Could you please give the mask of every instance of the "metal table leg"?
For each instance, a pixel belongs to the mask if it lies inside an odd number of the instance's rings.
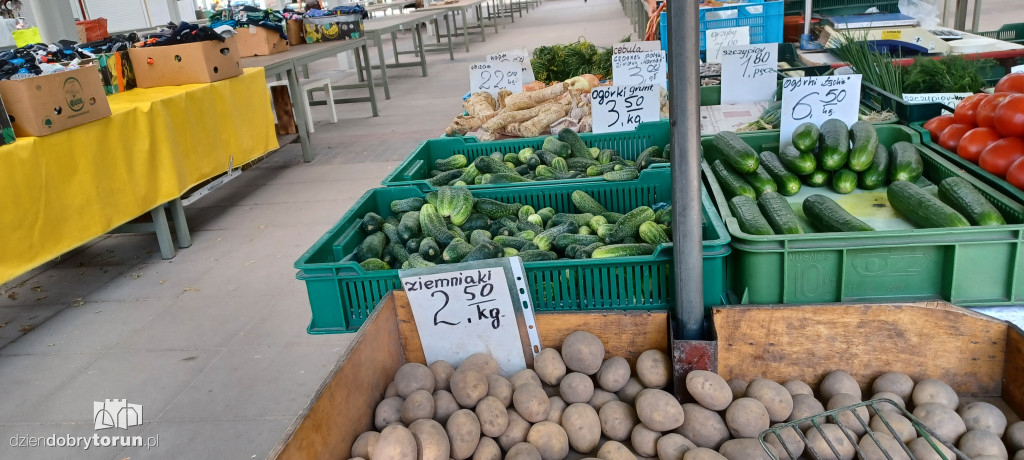
[[[185,248],[190,247],[192,243],[189,230],[187,224],[181,199],[180,197],[171,201],[169,204],[171,214],[171,218],[174,224],[176,237],[179,248]]]
[[[395,59],[395,63],[398,64],[399,62],[399,49],[398,51],[396,32],[392,31],[390,34],[393,51]]]
[[[304,95],[299,85],[297,74],[297,69],[293,66],[285,71],[288,81],[289,94],[293,104],[293,112],[298,133],[304,162],[310,162],[313,158],[313,154],[309,138],[309,134],[305,112],[300,105],[304,99]]]
[[[450,60],[454,60],[454,55],[452,37],[452,33],[449,21],[449,15],[446,13],[444,17],[446,25],[446,34],[450,56]],[[468,50],[468,43],[467,45],[467,52]]]
[[[468,17],[467,10],[462,10],[463,21],[462,34],[465,45],[466,52],[470,52],[470,43],[468,25]],[[457,18],[454,18],[456,30],[458,30]],[[479,5],[477,5],[477,10],[480,10]]]
[[[375,117],[379,116],[373,80],[372,73],[368,51],[368,46],[364,43],[361,47],[363,57],[368,65],[365,66],[366,72],[366,76],[367,88],[369,92],[372,114]],[[385,89],[387,83],[385,77]],[[386,66],[382,66],[383,69]]]
[[[419,52],[419,56],[422,69],[422,77],[428,77],[426,54],[423,41],[421,24],[416,24],[414,31],[414,46]]]
[[[390,99],[390,94],[386,70],[387,66],[384,56],[381,37],[381,34],[375,34],[374,43],[378,52],[378,57],[380,64],[380,71],[382,78],[385,96],[386,101]],[[367,68],[371,67],[369,59],[367,59]],[[396,52],[396,63],[398,59]],[[371,87],[373,85],[371,79]]]
[[[161,204],[151,210],[150,213],[153,220],[154,231],[157,237],[162,259],[166,260],[175,257],[175,250],[163,204]]]

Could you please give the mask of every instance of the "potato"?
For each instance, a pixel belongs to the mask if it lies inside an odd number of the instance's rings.
[[[350,455],[353,457],[360,457],[366,459],[370,459],[379,440],[380,433],[375,431],[368,431],[359,435],[353,443]]]
[[[600,410],[602,406],[608,402],[615,401],[619,400],[615,393],[610,392],[600,389],[595,389],[592,398],[587,402],[596,410]]]
[[[439,423],[430,419],[421,419],[412,423],[409,427],[409,429],[415,437],[418,451],[418,460],[446,460],[450,458],[450,442],[443,426]]]
[[[398,395],[394,380],[386,387],[386,389],[384,397],[387,398],[399,396]]]
[[[543,421],[535,424],[531,427],[527,436],[527,442],[536,447],[540,454],[542,460],[563,460],[568,454],[569,450],[568,437],[564,429],[558,424],[547,421]]]
[[[513,396],[513,405],[517,412],[526,420],[532,423],[536,423],[545,420],[548,416],[550,405],[550,401],[547,395],[540,386],[532,384],[525,384],[514,390]]]
[[[1020,450],[1014,455],[1013,460],[1024,460],[1024,450]]]
[[[779,460],[794,460],[800,456],[806,448],[803,440],[799,433],[791,427],[780,429],[778,435],[774,434],[767,434],[764,439],[766,443],[770,445],[777,456]],[[783,424],[776,424],[772,427],[778,427]],[[793,456],[788,455],[791,452]]]
[[[899,441],[887,433],[875,433],[874,439],[869,435],[865,434],[860,440],[859,445],[864,454],[861,460],[887,460],[890,458],[893,460],[910,460],[910,456],[907,455]],[[888,458],[885,453],[889,454]]]
[[[425,390],[417,390],[411,394],[405,400],[401,408],[401,420],[407,426],[417,420],[424,419],[431,419],[434,415],[434,402],[433,395]]]
[[[433,393],[434,405],[434,412],[433,419],[443,425],[447,423],[447,421],[452,414],[460,408],[458,403],[450,392],[445,390],[438,390]]]
[[[912,414],[919,419],[921,423],[933,429],[938,436],[944,440],[955,444],[966,431],[966,426],[958,414],[946,406],[938,403],[926,403],[916,407]],[[919,388],[927,381],[923,381],[916,386]],[[918,390],[915,389],[915,396]]]
[[[825,412],[824,406],[816,399],[813,396],[805,394],[798,394],[793,396],[794,404],[793,410],[786,422],[791,422]],[[806,431],[808,428],[813,426],[810,421],[806,421],[799,424],[798,428],[802,431]],[[825,422],[825,417],[818,417],[814,420],[820,424]]]
[[[789,391],[791,395],[804,394],[813,396],[813,391],[811,387],[806,383],[802,381],[796,380],[791,380],[784,383],[783,386]]]
[[[781,422],[786,420],[792,412],[793,406],[793,399],[791,394],[781,385],[771,380],[765,379],[756,379],[747,384],[744,393],[747,397],[755,399],[761,402],[767,410],[770,418],[772,422]]]
[[[471,409],[488,393],[488,382],[485,374],[478,372],[475,367],[464,367],[460,366],[453,374],[450,382],[451,392],[461,407]]]
[[[908,375],[900,372],[886,372],[875,378],[872,384],[872,393],[879,393],[885,392],[895,394],[899,396],[901,400],[906,401],[911,397],[914,387],[914,382]]]
[[[641,423],[635,426],[631,433],[630,444],[637,455],[643,457],[652,457],[657,455],[657,442],[663,433],[650,429]]]
[[[926,438],[921,437],[911,440],[907,445],[914,457],[919,460],[940,460],[941,458],[934,448],[931,446]],[[947,447],[935,441],[937,446],[942,452],[946,459],[952,460],[957,458],[955,454]]]
[[[558,385],[567,372],[566,366],[560,353],[555,348],[544,348],[534,357],[534,369],[537,375],[544,384],[549,385]]]
[[[602,389],[609,392],[616,392],[622,389],[629,380],[631,373],[631,369],[628,361],[619,356],[613,356],[603,362],[601,367],[596,375],[597,384]]]
[[[517,372],[509,379],[513,386],[513,390],[525,383],[533,383],[539,386],[543,385],[543,383],[536,372],[532,369],[524,369]]]
[[[885,419],[897,434],[893,435],[883,421],[877,415],[871,418],[869,426],[872,431],[879,433],[888,434],[906,443],[916,438],[918,434],[912,422],[902,415],[891,414],[886,414]]]
[[[472,457],[472,460],[502,460],[502,453],[497,443],[492,439],[488,437],[482,437]]]
[[[680,404],[672,394],[658,389],[645,389],[637,396],[635,404],[638,417],[642,423],[652,430],[657,431],[668,431],[678,427],[684,422],[684,413]]]
[[[639,420],[633,407],[621,401],[612,401],[607,403],[600,409],[599,416],[602,434],[609,439],[616,441],[624,441],[629,439],[632,430]]]
[[[959,398],[955,391],[947,384],[937,379],[927,379],[918,382],[913,391],[912,398],[915,407],[922,405],[922,404],[935,403],[945,406],[954,411],[959,407]]]
[[[986,430],[992,432],[998,437],[1002,437],[1005,432],[1007,421],[1005,416],[1000,409],[989,403],[978,401],[973,401],[962,406],[958,412],[963,420],[968,431],[973,430]]]
[[[500,373],[500,369],[495,359],[488,353],[475,353],[464,359],[459,365],[459,368],[467,368],[474,369],[485,375],[498,374]]]
[[[672,381],[672,363],[670,357],[664,351],[653,349],[644,351],[637,359],[636,364],[637,375],[643,385],[649,388],[665,388]]]
[[[837,370],[826,374],[819,387],[819,393],[822,401],[830,401],[836,394],[843,393],[851,394],[859,400],[863,397],[859,384],[848,372]]]
[[[597,449],[602,434],[600,418],[597,411],[589,405],[584,403],[575,403],[568,406],[563,413],[561,419],[561,425],[567,435],[569,444],[575,451],[582,453],[591,453]]]
[[[505,405],[497,398],[493,396],[486,396],[477,403],[475,410],[475,414],[479,420],[481,433],[485,436],[490,437],[497,437],[504,433],[508,426],[508,414]]]
[[[1006,444],[1010,450],[1024,450],[1024,421],[1019,421],[1009,426],[1005,432],[1004,437]]]
[[[704,447],[699,447],[696,449],[692,449],[686,452],[683,457],[683,460],[730,460],[715,451]]]
[[[505,456],[505,460],[542,460],[540,453],[536,447],[526,442],[520,442],[510,448]]]
[[[573,372],[566,375],[559,384],[559,394],[567,404],[578,403],[588,402],[593,395],[594,389],[594,384],[590,377],[581,373]]]
[[[446,425],[446,431],[449,439],[451,450],[451,458],[458,460],[462,460],[468,458],[473,455],[479,442],[481,433],[481,427],[478,419],[474,412],[468,409],[461,409],[452,414]]]
[[[624,445],[616,441],[607,441],[602,444],[597,454],[597,458],[604,460],[637,460],[636,456]]]
[[[725,440],[729,439],[730,433],[726,424],[718,412],[712,411],[698,404],[692,403],[682,404],[684,415],[684,423],[675,431],[691,441],[697,446],[717,450]]]
[[[814,458],[817,452],[817,458],[838,458],[838,460],[852,460],[856,454],[856,449],[854,445],[840,427],[834,424],[822,424],[819,429],[812,426],[805,434],[807,441],[806,452],[809,457]],[[833,452],[828,442],[825,441],[826,436],[837,451]]]
[[[742,439],[734,439],[724,442],[718,452],[729,460],[772,460],[772,458],[765,450],[757,439],[751,438],[746,438]],[[774,454],[774,449],[770,448]]]
[[[657,446],[657,455],[660,460],[681,460],[685,452],[698,447],[691,441],[682,435],[673,432],[665,434],[658,439]]]
[[[420,390],[425,390],[431,393],[434,391],[434,375],[428,367],[422,364],[416,363],[406,363],[399,368],[394,378],[395,387],[399,397],[406,398],[415,391]]]
[[[438,360],[433,362],[428,366],[434,377],[434,390],[449,390],[449,382],[455,370],[453,366],[448,362],[444,360]]]
[[[1003,460],[1007,460],[1009,457],[1007,449],[998,436],[990,431],[980,429],[968,431],[959,439],[957,447],[967,456],[973,458],[977,458],[981,456],[991,456],[998,457]]]
[[[601,368],[605,355],[605,349],[603,344],[597,336],[587,331],[575,331],[567,336],[564,340],[561,347],[561,354],[566,366],[570,370],[588,375],[593,375]]]
[[[377,460],[417,460],[417,444],[414,436],[410,430],[400,425],[389,425],[382,430],[378,441],[375,447],[373,459]]]
[[[506,431],[498,437],[497,441],[503,450],[507,451],[517,444],[525,442],[531,424],[520,416],[514,409],[508,409],[507,413],[509,421]]]
[[[549,411],[546,420],[549,421],[560,424],[563,413],[568,404],[559,396],[554,396],[549,398]]]
[[[616,394],[620,400],[629,404],[633,404],[636,397],[644,388],[638,378],[631,377],[623,388],[616,392]]]
[[[879,412],[887,416],[891,415],[902,415],[900,408],[905,408],[905,401],[898,394],[887,392],[880,392],[873,395],[869,400],[888,399],[896,403],[896,406],[887,402],[876,403]],[[868,405],[869,414],[875,415],[875,409]]]
[[[852,410],[848,410],[837,413],[834,417],[838,419],[838,423],[853,432],[858,438],[867,432],[865,425],[869,423],[870,417],[867,407],[863,406]],[[857,404],[862,402],[851,394],[841,393],[834,396],[826,405],[826,410],[830,411]]]
[[[727,382],[732,392],[733,400],[741,398],[745,396],[745,393],[748,386],[748,382],[738,379],[732,379]]]
[[[728,384],[722,377],[715,373],[707,371],[695,370],[687,374],[685,381],[686,388],[695,401],[708,409],[715,411],[725,410],[732,403],[732,391]]]
[[[404,399],[396,396],[396,397],[387,398],[380,402],[375,409],[374,424],[377,430],[381,430],[385,427],[392,424],[401,424],[402,407]]]
[[[760,401],[752,398],[745,397],[734,401],[726,410],[725,419],[727,425],[732,436],[736,438],[750,438],[757,437],[759,433],[769,428],[770,424],[770,417],[766,408]]]
[[[488,396],[495,396],[505,407],[509,407],[511,404],[513,389],[512,383],[506,378],[497,374],[493,374],[486,377],[488,384]]]

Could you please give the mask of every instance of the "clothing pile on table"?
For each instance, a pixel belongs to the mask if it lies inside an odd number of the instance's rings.
[[[246,5],[237,9],[233,12],[227,9],[217,11],[210,18],[210,27],[219,31],[225,26],[229,26],[233,28],[262,27],[279,33],[282,39],[288,40],[284,26],[285,16],[282,12],[269,9],[262,9],[255,7]]]
[[[0,80],[20,79],[63,71],[78,69],[78,60],[91,58],[92,56],[78,49],[75,42],[62,40],[57,43],[49,45],[41,44],[31,44],[12,50],[0,51]]]
[[[328,10],[312,9],[306,11],[305,16],[308,17],[322,17],[329,16],[352,15],[358,14],[364,20],[369,18],[369,15],[366,9],[362,5],[345,6],[339,6]]]
[[[169,24],[170,30],[164,30],[151,34],[143,41],[138,45],[142,47],[167,46],[217,40],[222,42],[226,40],[226,37],[210,26],[200,26],[183,21],[177,25]]]

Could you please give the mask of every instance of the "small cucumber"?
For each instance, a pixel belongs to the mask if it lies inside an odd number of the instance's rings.
[[[571,200],[576,207],[582,213],[588,213],[598,215],[607,212],[607,210],[591,196],[585,192],[580,190],[572,191]]]
[[[803,177],[804,181],[808,186],[815,187],[821,187],[826,185],[829,181],[831,174],[830,172],[822,169],[815,169],[812,173],[808,175]]]
[[[829,171],[835,171],[843,167],[847,163],[849,156],[849,128],[843,121],[836,119],[830,119],[821,124],[820,131],[820,143],[818,156],[821,163],[820,167]]]
[[[890,148],[890,181],[900,181],[915,182],[920,178],[923,173],[923,163],[916,146],[908,142],[903,141],[893,144]]]
[[[861,120],[854,123],[850,128],[850,135],[853,146],[850,151],[848,165],[851,170],[855,172],[860,172],[868,169],[871,165],[879,143],[877,133],[874,126],[871,122]]]
[[[774,153],[766,151],[761,153],[759,157],[761,165],[774,180],[777,185],[778,192],[786,196],[792,196],[799,192],[801,187],[801,183],[798,177],[786,169],[779,159]]]
[[[728,201],[729,208],[739,225],[741,231],[751,235],[775,235],[774,231],[760,211],[757,203],[749,197],[744,195],[739,195],[732,198]]]
[[[820,194],[815,194],[804,199],[802,206],[805,215],[814,227],[823,232],[840,232],[873,231],[872,227],[853,216],[832,199]]]
[[[777,192],[777,185],[772,177],[760,163],[753,173],[743,174],[744,179],[754,188],[756,194],[759,196],[766,191]]]
[[[981,226],[992,225],[1005,225],[1005,220],[999,211],[966,179],[958,177],[951,177],[942,181],[938,187],[939,199],[965,216],[972,224]]]
[[[633,168],[625,168],[617,171],[608,172],[602,175],[604,180],[613,182],[618,181],[628,181],[637,179],[640,176],[637,170]]]
[[[804,175],[812,173],[817,168],[817,162],[815,156],[811,153],[804,153],[792,146],[788,146],[781,149],[778,156],[783,165],[790,171],[798,175]]]
[[[890,184],[887,190],[887,196],[892,207],[906,217],[910,222],[919,227],[925,228],[970,227],[969,221],[960,213],[920,187],[910,182],[899,180]]]
[[[867,190],[872,190],[885,185],[888,175],[890,157],[888,149],[880,143],[876,146],[876,151],[869,168],[860,173],[859,182],[860,188]]]
[[[818,143],[819,135],[819,128],[812,123],[808,122],[797,126],[792,135],[793,146],[799,151],[805,153],[809,153],[813,152]]]
[[[726,195],[729,198],[740,195],[755,199],[756,195],[754,188],[728,166],[720,160],[715,160],[711,167],[711,169]]]
[[[799,234],[804,233],[800,225],[796,215],[789,203],[782,194],[771,192],[765,192],[757,200],[757,204],[762,214],[774,231],[778,234]]]
[[[844,194],[852,193],[856,188],[858,177],[856,173],[846,168],[841,168],[833,173],[832,180],[832,187],[837,193]]]
[[[373,212],[369,212],[364,215],[359,227],[364,234],[369,235],[377,232],[381,230],[384,223],[384,218]]]

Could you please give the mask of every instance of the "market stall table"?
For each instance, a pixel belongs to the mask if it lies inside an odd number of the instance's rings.
[[[466,52],[470,51],[470,41],[469,36],[480,34],[482,41],[486,41],[485,32],[485,19],[483,15],[483,4],[489,0],[460,0],[455,3],[447,4],[437,4],[424,8],[419,9],[418,11],[443,11],[451,13],[455,28],[455,35],[459,34],[460,27],[458,23],[457,16],[461,14],[463,23],[461,29],[461,33]],[[469,25],[469,12],[472,8],[476,17],[476,25]],[[498,30],[496,20],[494,24],[495,34]],[[438,35],[438,44],[440,44],[440,35]],[[479,28],[478,32],[472,31]],[[451,32],[447,35],[450,39]],[[448,20],[446,15],[446,25]]]
[[[162,255],[168,259],[175,254],[163,206],[172,205],[180,247],[188,246],[188,235],[180,205],[180,196],[193,187],[228,171],[229,165],[240,166],[278,148],[263,70],[251,69],[236,77],[213,83],[131,90],[108,97],[112,116],[43,137],[25,137],[0,148],[0,168],[5,174],[0,186],[0,230],[0,282],[7,281],[116,228],[148,212],[152,214]]]
[[[423,77],[427,76],[427,64],[421,28],[421,24],[431,21],[437,26],[438,17],[447,15],[443,12],[433,11],[417,11],[411,13],[364,21],[364,33],[368,39],[372,39],[377,51],[380,65],[372,68],[379,68],[382,76],[382,83],[375,83],[376,86],[383,86],[386,100],[390,98],[387,75],[387,68],[416,67],[421,67]],[[410,51],[399,51],[397,44],[397,34],[400,30],[412,28],[414,33],[413,37],[414,49]],[[395,64],[386,64],[382,42],[382,37],[386,34],[390,34]],[[412,54],[420,57],[418,62],[401,63],[399,57],[404,54]],[[449,33],[447,40],[450,53],[452,52],[452,41]]]
[[[397,10],[401,15],[406,8],[415,8],[418,3],[414,0],[407,0],[405,1],[399,1],[379,3],[365,6],[365,8],[372,18],[373,14],[379,12],[386,16],[388,11]]]
[[[1024,57],[1024,45],[1009,42],[964,32],[954,31],[961,35],[963,39],[947,42],[951,44],[968,39],[974,44],[971,48],[982,48],[986,51],[976,52],[972,51],[964,53],[950,52],[954,55],[959,55],[969,60],[980,59],[994,59],[1009,72],[1011,67],[1015,66],[1018,58]],[[829,65],[833,67],[841,67],[847,65],[829,52],[810,52],[799,50],[797,52],[800,62],[810,66]],[[904,66],[914,63],[912,58],[894,60]],[[953,30],[940,27],[936,30]]]

